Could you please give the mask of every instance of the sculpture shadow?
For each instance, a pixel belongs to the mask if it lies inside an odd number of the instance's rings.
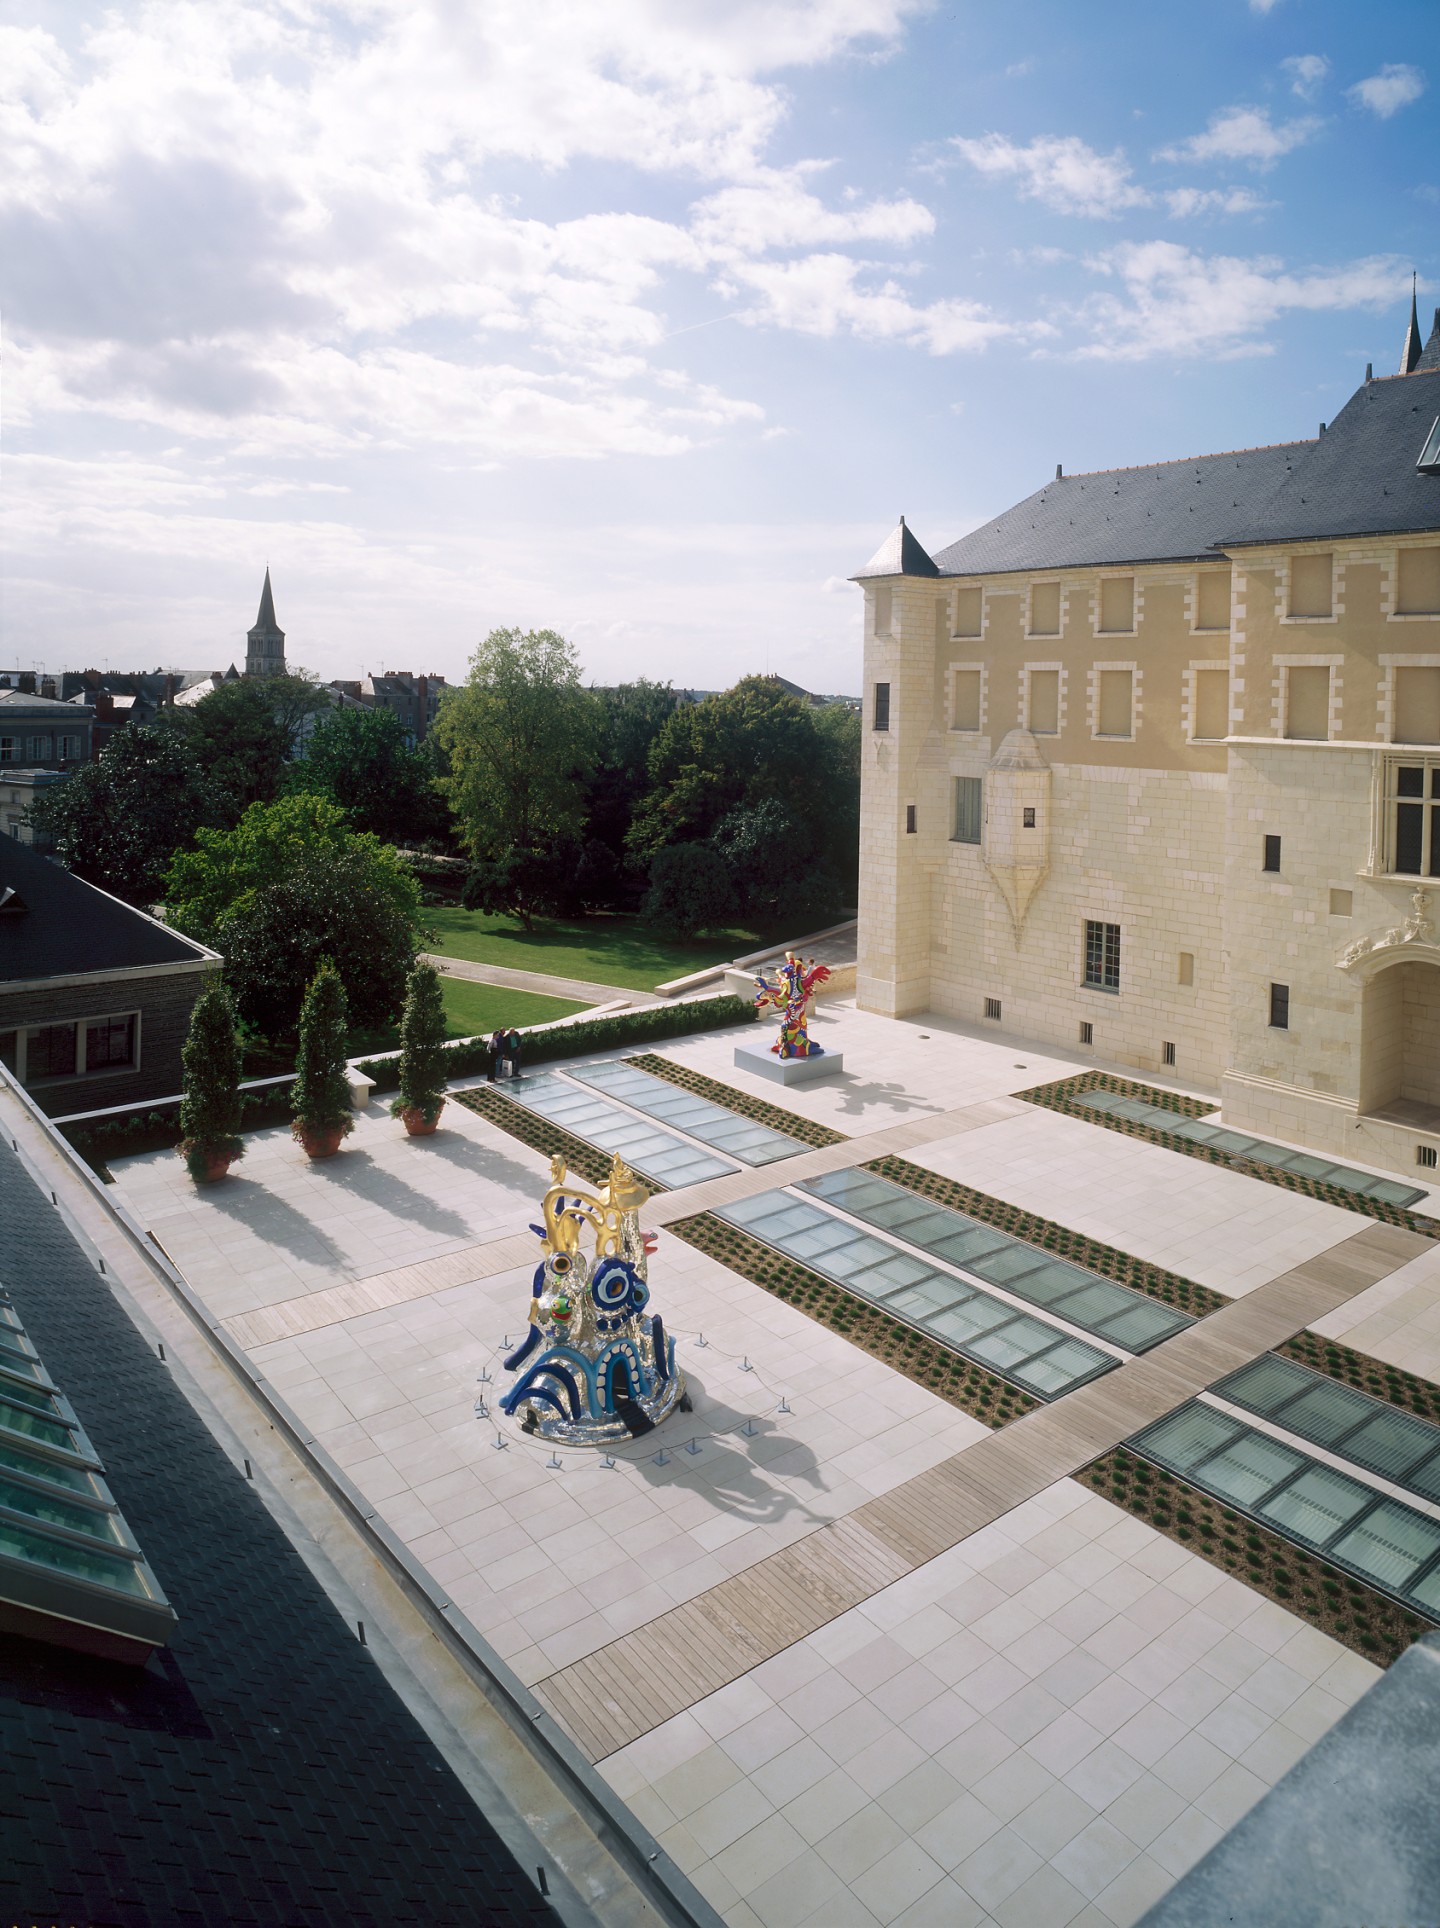
[[[412,1220],[431,1231],[459,1239],[473,1239],[475,1230],[465,1219],[377,1164],[369,1153],[359,1149],[313,1164],[314,1175],[400,1218]]]
[[[688,1384],[697,1409],[691,1414],[676,1413],[652,1433],[633,1443],[623,1454],[651,1484],[674,1483],[677,1478],[705,1492],[720,1510],[755,1524],[772,1523],[797,1512],[814,1524],[823,1524],[830,1516],[815,1512],[781,1481],[798,1478],[823,1491],[826,1483],[815,1454],[800,1441],[792,1441],[786,1460],[783,1472],[772,1472],[769,1460],[756,1457],[755,1447],[781,1432],[772,1418],[757,1418],[720,1400],[710,1401],[692,1375]],[[670,1459],[664,1467],[655,1464],[655,1455],[663,1449]],[[693,1458],[685,1451],[692,1438],[701,1448]],[[739,1429],[748,1421],[756,1430],[749,1436]]]
[[[549,1181],[496,1149],[476,1142],[459,1133],[446,1134],[443,1126],[434,1136],[415,1141],[415,1155],[442,1158],[448,1163],[489,1183],[515,1189],[528,1201],[535,1199]]]
[[[206,1204],[246,1227],[257,1237],[304,1261],[340,1267],[348,1263],[339,1249],[312,1220],[259,1182],[233,1173],[220,1184],[206,1189]]]
[[[840,1111],[847,1116],[859,1116],[879,1105],[900,1113],[922,1113],[938,1115],[948,1108],[943,1105],[931,1103],[914,1096],[899,1082],[872,1081],[863,1083],[842,1072],[838,1085],[841,1099]]]

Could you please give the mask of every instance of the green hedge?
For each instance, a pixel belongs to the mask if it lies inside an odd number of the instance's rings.
[[[109,1180],[105,1160],[177,1146],[182,1135],[179,1120],[179,1102],[170,1105],[136,1112],[122,1118],[60,1128],[77,1151],[103,1179]],[[291,1111],[289,1082],[262,1090],[241,1092],[241,1131],[253,1131],[290,1122]]]
[[[610,1017],[579,1020],[550,1029],[522,1032],[522,1069],[563,1058],[581,1056],[619,1047],[753,1022],[758,1014],[750,1000],[729,995],[702,1000],[642,1007]],[[454,1079],[484,1071],[487,1067],[486,1040],[462,1040],[445,1047],[446,1075]],[[375,1079],[377,1093],[398,1089],[398,1057],[359,1061],[359,1068]]]

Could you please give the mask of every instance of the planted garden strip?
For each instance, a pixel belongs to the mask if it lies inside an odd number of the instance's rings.
[[[1113,1281],[1164,1302],[1187,1314],[1201,1318],[1229,1303],[1222,1294],[983,1193],[896,1156],[886,1156],[861,1167],[914,1192]]]
[[[1314,1555],[1124,1447],[1118,1447],[1075,1475],[1077,1479],[1190,1551],[1195,1552],[1375,1664],[1388,1667],[1413,1641],[1434,1630],[1429,1622]]]
[[[1103,1073],[1086,1072],[1069,1079],[1014,1094],[1024,1100],[1101,1127],[1120,1132],[1349,1211],[1435,1239],[1440,1237],[1440,1220],[1271,1165],[1263,1164],[1172,1134],[1136,1120],[1121,1118],[1075,1105],[1072,1099],[1081,1092],[1100,1089],[1142,1099],[1179,1113],[1187,1105],[1186,1116],[1204,1116],[1217,1107]]]
[[[741,1276],[786,1301],[982,1422],[996,1428],[1035,1409],[1041,1403],[1018,1387],[887,1314],[709,1212],[675,1222],[666,1228]]]
[[[728,1085],[656,1054],[645,1053],[625,1060],[628,1064],[649,1074],[666,1080],[694,1094],[815,1148],[823,1148],[848,1141],[845,1134],[757,1098],[740,1092]]]
[[[1400,1409],[1440,1426],[1440,1387],[1418,1376],[1306,1330],[1273,1349],[1277,1354]]]
[[[610,1157],[595,1147],[486,1086],[451,1094],[456,1100],[521,1142],[549,1157],[559,1154],[565,1161],[567,1169],[596,1185],[604,1184],[609,1178],[612,1162]],[[652,1193],[667,1189],[646,1179]]]

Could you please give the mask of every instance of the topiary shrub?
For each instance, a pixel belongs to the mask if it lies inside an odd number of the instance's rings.
[[[244,1144],[238,1134],[242,1110],[240,1082],[242,1055],[231,994],[219,980],[214,978],[196,1001],[182,1055],[184,1093],[179,1112],[181,1139],[177,1148],[192,1178],[199,1181],[221,1177],[229,1163],[244,1155]]]
[[[354,1128],[347,1071],[348,1005],[343,984],[333,964],[326,960],[321,964],[306,991],[300,1017],[296,1078],[292,1090],[292,1133],[312,1156],[330,1154]]]
[[[394,1117],[417,1113],[426,1128],[433,1128],[443,1106],[447,1084],[444,1048],[446,1021],[439,975],[433,966],[418,962],[410,973],[400,1031],[399,1093],[389,1108]]]

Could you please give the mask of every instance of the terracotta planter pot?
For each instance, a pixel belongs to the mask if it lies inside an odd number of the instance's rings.
[[[313,1160],[331,1157],[338,1152],[344,1136],[343,1127],[314,1128],[300,1124],[294,1131],[307,1156]]]
[[[413,1137],[431,1135],[436,1131],[441,1113],[445,1107],[443,1098],[436,1109],[433,1118],[427,1121],[423,1109],[414,1106],[405,1108],[399,1115],[405,1127],[407,1134]]]
[[[203,1183],[218,1182],[226,1176],[232,1162],[232,1156],[226,1152],[206,1155],[204,1163]]]

